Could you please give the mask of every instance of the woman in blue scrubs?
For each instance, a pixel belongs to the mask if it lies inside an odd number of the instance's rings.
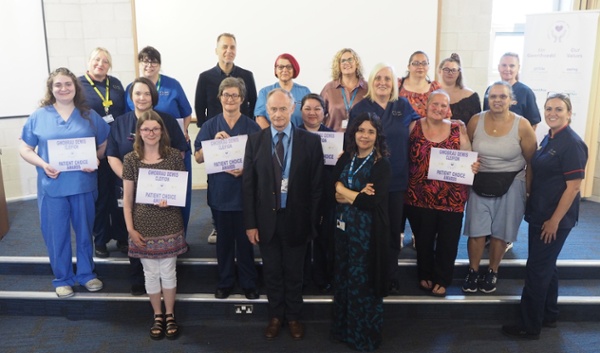
[[[40,108],[29,117],[23,128],[20,154],[24,160],[36,167],[38,174],[37,184],[41,231],[47,248],[51,266],[55,277],[53,284],[58,297],[71,297],[74,293],[72,288],[77,282],[90,291],[102,290],[103,285],[94,272],[92,234],[95,212],[95,201],[97,197],[97,174],[95,168],[61,172],[49,164],[50,159],[49,141],[56,140],[95,137],[97,159],[103,157],[109,132],[109,127],[98,114],[86,107],[84,93],[76,76],[66,68],[60,68],[51,73],[47,81],[47,91]],[[77,266],[77,272],[74,273],[72,264],[71,227],[75,230]]]
[[[556,262],[567,236],[578,221],[581,182],[585,176],[585,168],[588,156],[587,146],[582,140],[570,127],[572,108],[569,96],[560,93],[549,95],[544,106],[545,120],[550,129],[531,160],[533,175],[525,216],[525,220],[529,223],[529,255],[526,267],[526,276],[520,304],[520,322],[515,325],[506,325],[502,327],[503,334],[513,337],[538,340],[542,327],[556,327],[558,315],[558,273]]]

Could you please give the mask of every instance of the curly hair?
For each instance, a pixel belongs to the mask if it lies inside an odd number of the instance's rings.
[[[363,74],[363,68],[361,59],[358,55],[353,49],[349,48],[343,48],[336,53],[333,59],[332,64],[332,71],[331,76],[333,80],[341,79],[342,76],[340,66],[341,65],[340,61],[343,54],[348,53],[352,53],[353,57],[356,64],[356,76],[360,79],[364,79]]]
[[[46,82],[46,92],[44,98],[40,102],[40,107],[52,105],[57,102],[53,92],[53,86],[55,78],[59,75],[63,75],[69,77],[72,81],[75,88],[75,94],[73,100],[74,105],[80,112],[83,118],[89,121],[93,126],[93,124],[89,116],[90,109],[86,102],[85,95],[81,83],[73,73],[68,69],[64,67],[58,68],[50,74]]]

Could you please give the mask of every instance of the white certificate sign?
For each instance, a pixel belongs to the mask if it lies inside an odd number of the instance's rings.
[[[169,206],[175,206],[184,207],[186,202],[187,182],[188,172],[184,171],[179,171],[155,169],[140,168],[139,172],[136,195],[136,203],[145,204],[156,204],[165,199]]]
[[[324,157],[325,165],[336,165],[338,158],[343,151],[343,145],[344,133],[340,132],[329,132],[319,131],[315,133],[320,135]]]
[[[243,168],[243,163],[245,152],[245,148],[247,139],[247,135],[240,135],[224,139],[205,140],[207,141],[201,141],[204,158],[205,169],[207,174],[213,174]]]
[[[72,171],[80,171],[83,169],[97,169],[97,160],[96,143],[94,137],[89,137],[85,138],[64,139],[54,140],[48,140],[47,144],[48,148],[49,164],[55,169],[61,172]]]
[[[474,176],[471,167],[472,164],[477,161],[478,152],[458,150],[454,150],[435,148],[431,148],[430,159],[429,164],[428,179],[457,183],[461,184],[472,185]]]

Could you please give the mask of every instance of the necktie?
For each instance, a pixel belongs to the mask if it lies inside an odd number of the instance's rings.
[[[282,173],[285,161],[284,160],[284,152],[283,139],[284,133],[280,131],[277,135],[278,139],[275,148],[273,156],[273,160],[275,176],[275,184],[276,204],[276,208],[278,211],[281,207],[281,193]]]

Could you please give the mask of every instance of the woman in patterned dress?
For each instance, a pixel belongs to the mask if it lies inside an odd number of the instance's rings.
[[[389,245],[388,189],[391,177],[391,167],[387,157],[388,153],[379,117],[373,113],[361,113],[354,119],[348,130],[348,145],[346,151],[338,161],[334,171],[337,207],[336,213],[337,225],[335,237],[334,284],[334,316],[332,328],[332,334],[335,339],[345,342],[352,348],[362,351],[370,351],[376,349],[382,342],[383,310],[383,297],[387,293],[386,255]]]
[[[160,339],[165,336],[170,339],[175,339],[180,332],[174,316],[174,307],[177,283],[175,266],[178,255],[187,252],[187,244],[185,240],[182,213],[179,207],[169,206],[164,199],[155,204],[137,204],[135,200],[139,168],[184,171],[185,167],[179,150],[170,147],[169,136],[162,118],[155,111],[151,110],[142,113],[137,122],[134,146],[134,150],[125,156],[123,166],[124,205],[123,209],[129,237],[129,256],[140,258],[144,269],[145,285],[154,313],[154,323],[150,331],[151,339]],[[163,297],[166,311],[163,317],[161,293]]]
[[[409,181],[406,197],[405,211],[416,238],[417,260],[419,287],[435,296],[445,296],[447,288],[451,283],[462,225],[463,213],[468,196],[468,186],[450,182],[428,179],[429,161],[431,148],[438,148],[456,150],[472,150],[465,125],[445,118],[450,107],[449,96],[444,90],[435,90],[429,97],[427,105],[427,116],[410,124]]]

